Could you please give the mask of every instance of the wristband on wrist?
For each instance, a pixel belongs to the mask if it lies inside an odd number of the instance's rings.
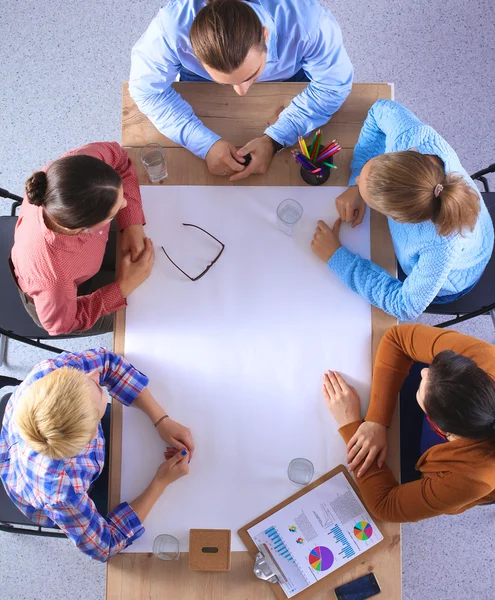
[[[169,418],[169,415],[166,414],[160,418],[154,423],[154,427],[156,428],[164,419]]]
[[[275,154],[281,151],[285,146],[282,144],[281,144],[266,134],[265,134],[271,140],[274,151],[274,155]]]

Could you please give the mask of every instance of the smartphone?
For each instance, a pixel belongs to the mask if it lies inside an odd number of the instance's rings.
[[[366,575],[341,586],[334,590],[335,594],[337,600],[365,600],[380,593],[381,591],[377,580],[374,574],[372,573]]]

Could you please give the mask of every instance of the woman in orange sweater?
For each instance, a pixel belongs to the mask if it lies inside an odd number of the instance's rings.
[[[365,420],[361,419],[359,398],[356,392],[338,373],[328,372],[324,375],[323,388],[328,405],[339,426],[339,431],[347,445],[349,469],[357,471],[356,480],[366,505],[376,518],[391,522],[417,521],[442,514],[458,514],[474,506],[495,502],[495,347],[489,343],[452,331],[415,324],[397,326],[388,330],[380,343],[374,367],[370,404]],[[432,426],[444,439],[424,452],[415,465],[421,475],[419,479],[400,485],[384,462],[387,448],[387,428],[390,424],[399,393],[413,362],[427,363],[430,367],[422,369],[416,400]]]

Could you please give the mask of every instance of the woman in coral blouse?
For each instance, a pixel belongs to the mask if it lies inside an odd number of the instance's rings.
[[[136,171],[126,151],[116,142],[100,142],[89,144],[66,154],[29,178],[15,231],[15,242],[11,254],[11,267],[26,309],[35,322],[52,335],[82,333],[86,335],[107,332],[113,329],[113,313],[126,305],[126,298],[149,276],[154,260],[154,251],[151,241],[145,235],[143,227],[145,223]],[[123,255],[117,280],[115,274],[115,232],[111,232],[111,223],[115,216],[121,234]]]

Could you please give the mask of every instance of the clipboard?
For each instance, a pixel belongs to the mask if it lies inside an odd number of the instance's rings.
[[[291,496],[245,526],[238,530],[238,534],[254,561],[258,555],[262,563],[264,557],[249,535],[248,530],[267,518],[274,514],[297,499],[305,495],[322,484],[340,473],[344,475],[350,485],[357,495],[360,501],[367,509],[356,484],[344,465],[338,465],[338,466]],[[299,600],[308,600],[315,594],[324,590],[330,591],[342,583],[341,578],[344,568],[355,563],[350,562],[341,566],[325,577],[314,583],[294,596],[290,600],[296,598]],[[379,549],[383,546],[383,542],[388,540],[388,536],[380,529],[383,539],[363,553],[368,558]],[[267,583],[272,589],[275,595],[281,600],[288,600],[286,595],[279,583]],[[276,579],[272,579],[266,578],[267,582],[276,581]],[[271,557],[270,564],[274,558],[270,556]]]

